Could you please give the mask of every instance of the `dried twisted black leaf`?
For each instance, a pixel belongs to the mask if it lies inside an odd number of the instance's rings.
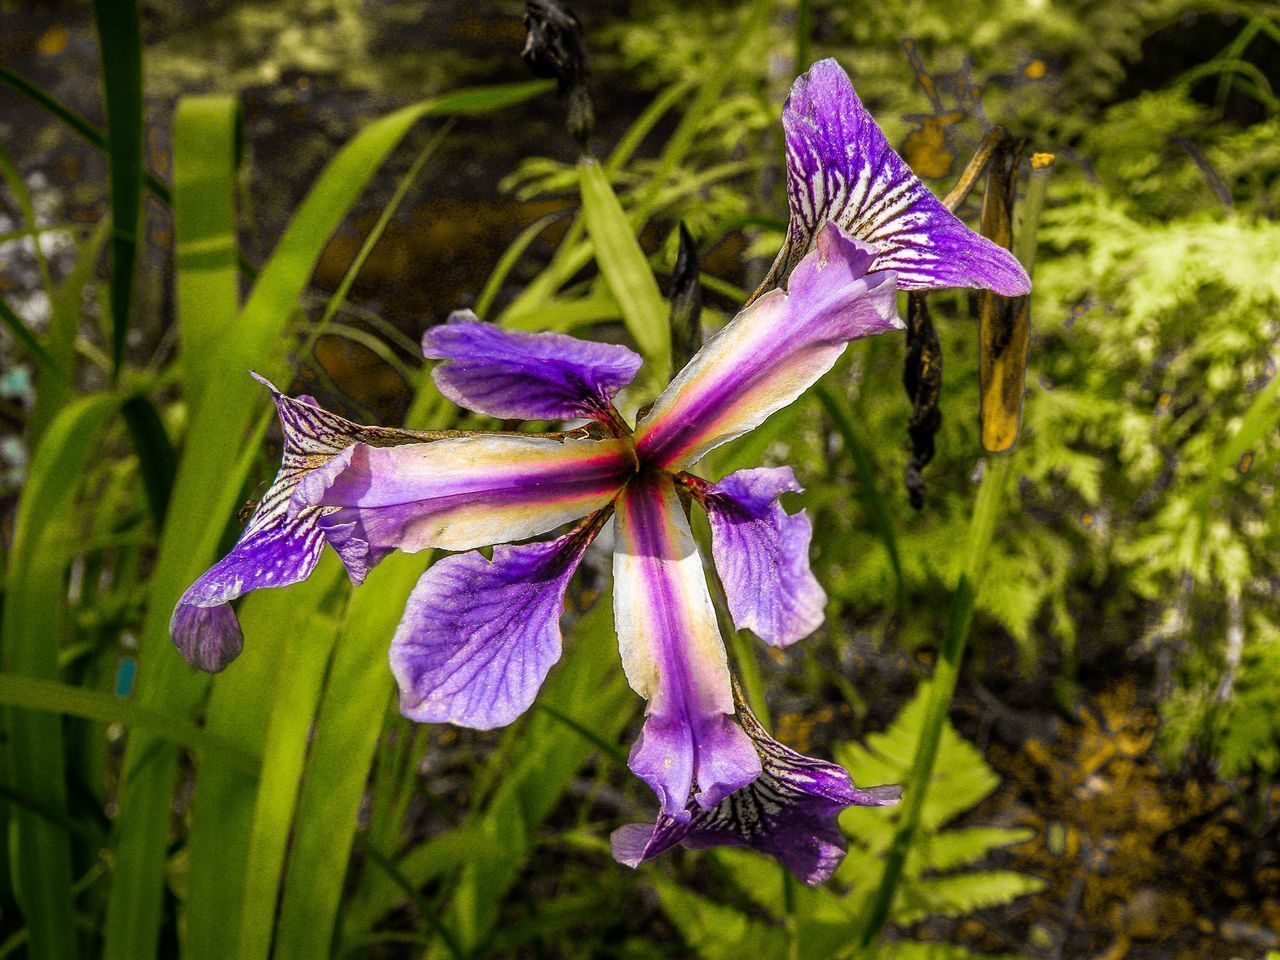
[[[935,436],[940,427],[942,418],[939,403],[942,380],[942,355],[940,342],[930,316],[924,293],[909,293],[906,326],[907,349],[903,374],[903,385],[913,406],[908,425],[908,432],[912,447],[911,456],[904,473],[904,481],[912,507],[920,509],[924,502],[925,484],[922,471],[935,455]]]
[[[587,88],[589,72],[581,22],[570,8],[557,0],[527,0],[524,17],[527,34],[521,57],[536,76],[557,79],[559,95],[568,99],[567,128],[581,149],[585,150],[594,125],[594,114]]]
[[[702,345],[700,317],[702,305],[702,292],[696,244],[682,221],[679,226],[679,249],[671,281],[669,299],[671,304],[670,323],[673,362],[675,369],[680,369],[690,361]]]

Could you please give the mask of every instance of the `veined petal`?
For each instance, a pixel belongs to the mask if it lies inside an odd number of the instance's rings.
[[[236,616],[227,603],[253,589],[284,586],[304,580],[316,566],[325,540],[317,523],[323,510],[313,507],[290,513],[288,503],[299,481],[357,442],[385,445],[419,442],[431,438],[431,434],[358,425],[322,409],[308,398],[296,399],[283,395],[271,383],[253,375],[271,391],[284,432],[281,469],[253,513],[242,536],[227,556],[217,562],[182,595],[173,613],[170,626],[172,638],[189,663],[203,670],[218,672],[239,654],[243,640]],[[354,581],[362,578],[363,570],[351,570]]]
[[[613,500],[634,465],[630,447],[616,439],[588,440],[481,434],[388,448],[356,444],[307,477],[296,488],[291,509],[300,511],[314,505],[335,508],[320,519],[321,528],[343,556],[378,558],[392,548],[410,552],[431,548],[462,550],[530,538],[598,510]]]
[[[759,775],[760,762],[748,738],[733,720],[734,708],[726,658],[698,553],[670,476],[648,472],[633,479],[618,502],[614,564],[614,609],[624,670],[633,689],[649,701],[644,728],[631,753],[629,767],[657,793],[664,813],[676,819],[688,819],[686,805],[696,784],[695,804],[709,808]]]
[[[782,493],[802,491],[790,467],[749,469],[733,473],[707,489],[699,498],[708,513],[712,535],[713,555],[736,628],[753,630],[765,643],[784,647],[811,634],[823,622],[826,595],[809,568],[809,552],[812,530],[809,518],[802,512],[789,516],[778,501]]]
[[[612,397],[633,379],[643,359],[625,346],[586,341],[561,334],[511,331],[479,321],[471,310],[452,313],[447,323],[428,329],[421,340],[425,357],[446,360],[431,372],[442,394],[465,409],[505,419],[552,420],[590,418],[609,421]]]
[[[615,860],[633,868],[678,844],[697,850],[721,846],[747,846],[774,857],[806,885],[816,886],[832,876],[848,847],[837,821],[838,814],[848,806],[885,806],[897,803],[902,790],[897,785],[858,789],[841,766],[801,755],[770,737],[735,690],[739,719],[759,754],[763,769],[759,778],[707,811],[690,802],[684,820],[661,814],[654,825],[634,824],[621,827],[610,836]]]
[[[604,510],[564,536],[548,542],[496,547],[491,561],[478,552],[447,556],[430,567],[415,586],[391,645],[390,662],[401,691],[400,704],[403,715],[418,722],[449,722],[476,729],[490,729],[511,723],[531,705],[550,668],[560,659],[562,642],[560,622],[566,588],[592,539],[608,517]]]
[[[1009,297],[1029,293],[1030,280],[1015,258],[1006,250],[969,229],[932,195],[894,150],[858,98],[846,73],[834,59],[819,61],[794,82],[783,113],[791,219],[787,239],[765,282],[767,286],[780,285],[812,246],[819,227],[832,219],[856,238],[873,244],[879,252],[874,268],[896,270],[898,287],[908,290],[944,287],[981,287]]]
[[[637,426],[636,443],[641,462],[673,471],[689,466],[712,449],[758,426],[771,414],[792,402],[834,365],[850,340],[903,328],[896,312],[893,272],[867,273],[876,254],[869,246],[849,238],[833,223],[820,229],[816,248],[796,266],[788,291],[773,290],[756,300],[707,342],[658,399]]]

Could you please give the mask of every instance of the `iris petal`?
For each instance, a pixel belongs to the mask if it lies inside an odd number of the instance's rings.
[[[934,197],[894,150],[858,98],[847,75],[834,59],[819,61],[793,84],[783,115],[791,220],[786,240],[765,282],[766,288],[783,284],[793,268],[811,248],[821,224],[831,219],[853,236],[874,245],[879,252],[874,269],[896,271],[898,287],[908,290],[950,287],[985,287],[1007,297],[1028,294],[1031,282],[1015,258],[1007,251],[971,230]]]
[[[657,794],[665,815],[687,820],[686,803],[697,784],[696,805],[712,806],[759,775],[759,759],[746,735],[732,720],[734,709],[726,658],[698,553],[670,476],[645,473],[632,480],[618,505],[614,566],[615,617],[624,669],[632,688],[649,701],[644,728],[631,753],[629,765]]]
[[[319,408],[313,401],[286,397],[264,378],[253,375],[271,391],[284,434],[281,469],[250,518],[245,531],[228,555],[213,565],[180,598],[170,621],[171,636],[189,664],[213,673],[226,667],[240,652],[243,640],[235,614],[227,604],[250,590],[294,584],[308,577],[317,563],[325,540],[318,523],[323,511],[314,507],[291,513],[287,506],[299,481],[357,442],[386,445],[424,441],[430,434],[359,425]]]
[[[336,508],[322,517],[319,524],[347,562],[374,562],[391,548],[412,552],[429,548],[463,550],[529,538],[581,518],[611,502],[634,464],[628,448],[619,440],[587,440],[480,434],[389,448],[356,444],[304,479],[295,490],[292,509],[301,511],[310,505]]]
[[[586,418],[607,420],[612,397],[633,379],[643,360],[625,346],[587,341],[556,333],[533,333],[507,330],[481,322],[468,310],[453,313],[448,323],[427,330],[422,340],[425,357],[446,360],[431,372],[441,393],[458,405],[475,412],[506,419],[555,420]]]
[[[894,274],[886,271],[867,273],[876,255],[873,249],[844,235],[838,226],[829,223],[819,231],[817,247],[796,266],[788,291],[773,290],[756,300],[707,342],[660,396],[637,427],[636,441],[639,458],[652,466],[675,470],[690,466],[710,450],[755,428],[773,413],[791,403],[833,366],[850,340],[903,328],[896,312]]]
[[[714,559],[736,628],[753,630],[766,643],[783,647],[808,636],[822,624],[827,596],[811,572],[808,555],[812,532],[810,521],[803,512],[789,516],[778,501],[782,493],[802,491],[790,467],[749,469],[735,472],[708,489],[702,499],[710,521]]]
[[[775,858],[806,885],[814,886],[830,878],[847,850],[847,843],[837,823],[838,814],[848,806],[883,806],[897,804],[901,791],[896,785],[861,789],[854,786],[847,772],[836,764],[806,757],[770,738],[735,689],[739,721],[759,753],[763,769],[759,779],[706,810],[690,802],[683,819],[661,813],[653,825],[633,824],[620,827],[610,838],[615,860],[633,868],[678,844],[695,850],[723,846],[748,846]]]
[[[562,642],[560,623],[566,589],[588,546],[605,519],[603,514],[591,517],[571,533],[548,542],[496,547],[491,561],[478,552],[448,556],[427,569],[413,591],[391,646],[390,661],[401,691],[400,707],[405,716],[418,722],[450,722],[478,730],[508,725],[529,708],[549,670],[560,659]]]

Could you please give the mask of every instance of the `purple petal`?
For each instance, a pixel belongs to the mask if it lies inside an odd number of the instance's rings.
[[[838,814],[848,806],[885,806],[897,803],[901,792],[898,786],[857,789],[844,769],[835,764],[803,756],[770,738],[741,698],[737,694],[738,718],[761,758],[763,770],[758,779],[708,810],[689,803],[683,819],[660,814],[652,827],[633,823],[617,829],[610,839],[615,860],[633,868],[679,843],[694,850],[723,846],[747,846],[774,857],[806,885],[815,886],[831,877],[848,847],[837,821]]]
[[[319,559],[325,539],[318,522],[324,510],[312,507],[290,514],[288,502],[301,479],[358,441],[383,445],[424,440],[429,434],[357,425],[320,408],[310,398],[295,399],[282,395],[271,383],[255,375],[271,391],[282,426],[283,450],[281,467],[271,487],[265,493],[232,551],[206,571],[180,598],[171,619],[171,635],[183,656],[194,666],[212,673],[224,669],[241,651],[242,635],[234,613],[226,604],[250,590],[294,584],[309,576]],[[353,581],[362,579],[363,570],[352,570]]]
[[[620,440],[557,439],[527,436],[478,434],[388,448],[356,444],[302,480],[295,491],[291,510],[304,510],[308,505],[336,508],[322,517],[319,524],[344,560],[354,563],[374,563],[392,548],[410,552],[431,548],[462,550],[533,537],[602,509],[613,499],[631,471],[634,457]]]
[[[505,419],[554,420],[592,418],[608,421],[612,397],[633,379],[643,360],[624,346],[586,341],[556,333],[534,333],[506,330],[480,321],[468,310],[453,313],[448,323],[426,330],[422,343],[425,357],[446,360],[431,373],[442,394],[465,409]]]
[[[981,287],[1008,297],[1030,292],[1030,279],[1011,253],[969,229],[931,194],[894,150],[858,98],[847,75],[834,59],[817,62],[794,83],[783,114],[791,218],[787,239],[766,280],[766,285],[780,285],[812,246],[815,235],[823,222],[833,219],[856,238],[873,244],[880,253],[874,269],[896,271],[898,287],[907,290],[946,287]]]
[[[531,705],[550,668],[560,659],[562,643],[560,621],[566,587],[605,517],[597,515],[567,535],[548,542],[496,547],[491,562],[478,552],[449,556],[431,566],[416,585],[391,645],[390,662],[401,691],[400,704],[403,715],[418,722],[449,722],[476,729],[490,729],[511,723]]]
[[[791,403],[833,366],[850,340],[903,328],[896,312],[896,290],[892,271],[866,273],[876,256],[870,246],[847,237],[835,223],[820,229],[815,248],[796,267],[787,291],[772,290],[755,301],[708,341],[657,400],[637,426],[636,441],[639,458],[651,466],[675,470],[689,466],[712,449],[755,428],[776,411]]]
[[[687,819],[686,804],[696,786],[695,805],[711,806],[754,779],[760,772],[759,759],[748,737],[732,720],[734,708],[726,657],[697,550],[670,476],[651,472],[632,479],[618,504],[614,565],[614,608],[623,666],[631,686],[649,701],[644,728],[630,755],[629,767],[656,791],[664,813],[677,819]]]
[[[738,629],[750,629],[770,645],[786,646],[811,634],[823,621],[826,596],[808,566],[812,528],[805,512],[788,515],[778,501],[782,493],[802,491],[790,467],[739,470],[708,489],[702,499],[710,521],[715,564],[725,588],[729,608]]]
[[[243,646],[243,635],[236,616],[230,605],[224,603],[211,606],[200,606],[181,601],[175,608],[171,617],[170,630],[174,642],[190,666],[209,672],[219,672],[240,654]]]

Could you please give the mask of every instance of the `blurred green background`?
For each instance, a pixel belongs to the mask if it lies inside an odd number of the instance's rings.
[[[1280,949],[1280,542],[1275,491],[1280,440],[1280,12],[1270,3],[1055,0],[699,3],[653,0],[581,4],[597,127],[591,142],[626,213],[613,227],[638,245],[665,291],[682,220],[698,242],[708,330],[730,318],[767,269],[785,230],[780,109],[792,79],[818,57],[837,56],[890,139],[940,196],[994,123],[1056,158],[1039,227],[1023,435],[996,472],[978,444],[978,328],[965,291],[930,295],[944,357],[940,431],[922,509],[911,508],[901,479],[910,453],[900,337],[858,343],[815,391],[709,461],[708,476],[759,463],[794,463],[815,528],[813,567],[831,597],[825,628],[782,654],[730,636],[731,656],[779,740],[846,765],[858,783],[908,782],[931,702],[949,709],[920,822],[892,888],[882,878],[900,812],[848,810],[849,857],[829,885],[809,891],[751,852],[675,852],[633,873],[609,859],[609,831],[653,816],[653,797],[624,767],[641,709],[617,667],[604,556],[590,555],[569,597],[565,656],[527,717],[493,734],[411,724],[397,716],[385,652],[406,596],[429,557],[394,556],[353,592],[330,555],[306,584],[244,599],[245,654],[214,680],[189,670],[167,639],[174,599],[239,534],[241,506],[266,488],[279,460],[279,432],[250,368],[355,420],[422,427],[487,426],[444,402],[421,367],[418,334],[462,305],[504,325],[626,340],[636,321],[614,295],[581,224],[577,154],[553,87],[524,70],[522,4],[337,0],[0,3],[0,540],[4,553],[3,634],[0,958],[654,957],[1257,958]],[[957,582],[966,569],[979,589],[957,685],[932,686]],[[988,491],[989,543],[974,522],[979,486]],[[960,213],[976,224],[981,186]],[[882,934],[870,906],[888,895]]]

